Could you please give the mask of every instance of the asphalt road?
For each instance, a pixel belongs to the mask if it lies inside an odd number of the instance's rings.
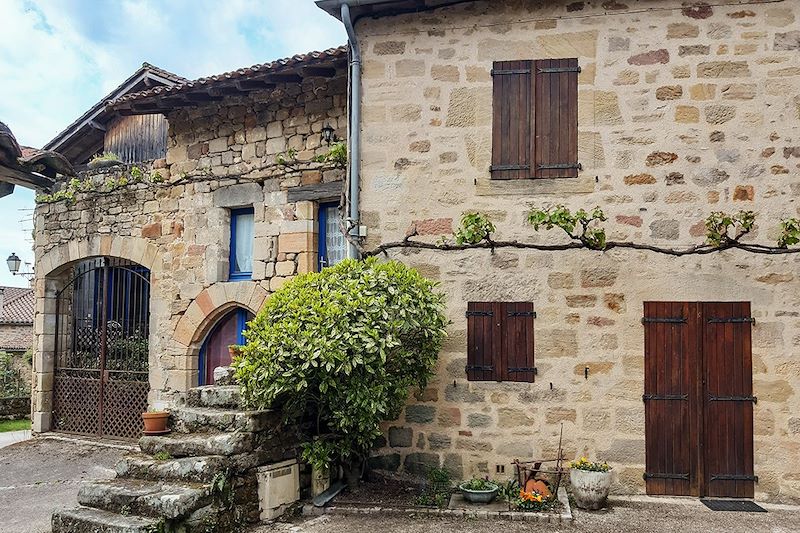
[[[123,449],[105,447],[71,441],[37,438],[0,448],[0,533],[50,533],[50,517],[54,511],[61,508],[77,506],[77,494],[80,482],[85,479],[110,478],[114,476],[113,466],[124,453]]]

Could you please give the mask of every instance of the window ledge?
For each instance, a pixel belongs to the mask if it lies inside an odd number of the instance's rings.
[[[576,178],[564,178],[550,179],[546,178],[501,180],[492,180],[487,176],[483,176],[477,179],[476,188],[476,196],[526,195],[544,195],[587,194],[595,191],[595,177],[584,172]]]

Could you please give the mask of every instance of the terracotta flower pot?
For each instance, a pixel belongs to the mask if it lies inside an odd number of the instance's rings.
[[[606,502],[612,482],[612,475],[611,471],[603,472],[582,470],[574,468],[570,470],[570,482],[577,507],[588,510],[597,510],[605,507]]]
[[[169,417],[169,412],[165,411],[156,411],[154,412],[146,412],[142,413],[142,416],[144,424],[144,435],[159,435],[167,433],[171,430],[167,429]]]

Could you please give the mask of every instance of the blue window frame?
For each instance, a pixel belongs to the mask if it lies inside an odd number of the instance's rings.
[[[331,266],[345,259],[347,251],[347,241],[342,234],[339,223],[338,201],[329,203],[321,203],[319,206],[318,223],[318,270],[322,270],[324,267]]]
[[[252,278],[252,267],[254,232],[254,208],[231,209],[230,259],[230,267],[229,280],[248,280]]]

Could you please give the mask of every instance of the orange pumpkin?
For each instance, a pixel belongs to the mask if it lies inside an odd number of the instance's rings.
[[[540,494],[546,498],[551,496],[551,492],[547,486],[544,482],[540,480],[531,479],[526,482],[525,489],[526,492],[536,492]]]

